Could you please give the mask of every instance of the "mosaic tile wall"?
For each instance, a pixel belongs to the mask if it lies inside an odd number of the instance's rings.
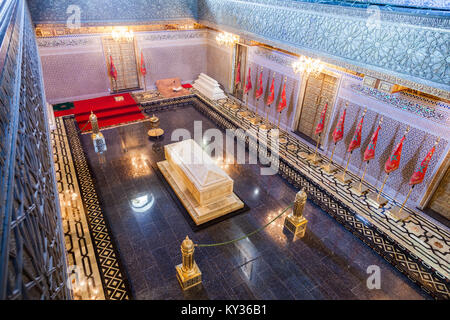
[[[331,0],[291,0],[298,2],[317,3],[333,5],[337,5],[363,7],[363,8],[372,5],[381,5],[388,6],[389,10],[399,10],[402,8],[397,8],[397,6],[402,7],[407,7],[429,9],[435,9],[448,8],[448,0],[373,0],[369,1],[365,0],[341,1]],[[273,3],[273,0],[240,0],[243,1],[249,1],[263,3]]]
[[[231,76],[230,74],[232,66],[232,58],[231,49],[218,47],[220,46],[212,42],[216,40],[209,40],[208,42],[207,57],[206,61],[207,65],[207,74],[216,80],[224,87],[226,92],[230,92],[229,80]]]
[[[63,52],[53,55],[41,55],[44,76],[46,96],[50,103],[66,102],[71,100],[87,98],[108,94],[110,84],[108,79],[105,58],[102,51],[94,50],[96,51],[77,53]]]
[[[91,98],[109,94],[110,82],[107,71],[107,66],[100,35],[79,37],[73,36],[46,38],[39,38],[38,41],[43,69],[47,100],[51,103],[57,103]],[[168,32],[154,32],[144,33],[137,36],[137,46],[138,50],[142,49],[147,69],[146,81],[147,89],[154,89],[156,80],[165,78],[180,77],[182,82],[190,82],[196,79],[201,71],[207,74],[207,54],[208,50],[205,31],[172,31]],[[116,67],[120,67],[120,61],[115,61]],[[145,85],[141,76],[141,87]],[[224,70],[224,66],[218,70]]]
[[[182,83],[191,82],[195,80],[201,72],[207,73],[207,66],[205,62],[207,59],[207,54],[206,31],[170,31],[168,32],[159,32],[142,34],[137,39],[137,45],[143,52],[147,70],[146,81],[147,89],[151,89],[156,88],[156,81],[160,79],[179,77]]]
[[[398,170],[390,174],[385,187],[385,191],[397,199],[403,199],[409,191],[408,181],[438,137],[412,126],[404,144],[400,166]],[[384,164],[403,135],[407,125],[394,118],[384,116],[383,123],[379,135],[375,160],[370,161],[366,176],[372,184],[377,183],[377,187],[381,186],[381,182],[385,177]],[[350,102],[347,111],[343,140],[337,144],[335,155],[336,162],[345,166],[347,159],[346,150],[353,136],[355,129],[365,107]],[[369,106],[364,121],[362,133],[362,148],[355,150],[352,155],[350,165],[350,170],[361,175],[364,169],[363,156],[365,148],[368,144],[381,116]],[[431,181],[432,175],[437,166],[445,156],[449,142],[442,138],[429,165],[428,171],[423,183],[416,186],[411,195],[411,201],[419,202],[426,190],[427,185]],[[327,152],[329,156],[334,145],[332,138],[332,131],[335,127],[339,119],[336,114],[340,115],[345,104],[346,100],[339,97],[335,109],[335,115],[330,124],[332,129],[328,135]]]
[[[449,97],[449,76],[446,72],[448,65],[448,50],[447,46],[449,35],[447,31],[449,20],[441,17],[413,14],[403,14],[385,11],[376,12],[340,6],[328,6],[297,1],[271,1],[269,5],[258,1],[212,0],[198,0],[199,22],[209,27],[235,33],[288,51],[319,57],[324,61],[395,83],[401,84],[415,89],[444,97]]]
[[[201,71],[218,80],[228,92],[228,81],[230,74],[231,57],[226,48],[218,46],[215,42],[215,32],[195,31],[181,31],[179,32],[161,32],[147,33],[138,37],[138,47],[143,50],[148,72],[146,81],[148,90],[154,88],[155,80],[179,76],[184,83],[195,80]],[[48,100],[52,102],[63,102],[74,97],[81,99],[88,98],[86,95],[100,96],[108,93],[109,81],[107,77],[105,63],[100,46],[99,38],[91,37],[54,38],[51,44],[47,38],[39,38]],[[380,138],[377,159],[370,163],[368,181],[379,186],[385,175],[380,172],[388,156],[404,131],[405,125],[394,119],[400,117],[417,128],[413,128],[405,145],[400,169],[392,174],[388,180],[385,190],[402,200],[408,191],[407,183],[411,174],[417,167],[436,138],[436,129],[435,124],[406,111],[396,110],[394,115],[385,118],[383,128],[391,130],[385,134],[391,139]],[[281,95],[281,84],[284,77],[288,77],[286,91],[288,107],[283,111],[281,118],[281,128],[291,131],[296,126],[294,122],[299,94],[301,76],[293,73],[291,65],[294,60],[289,56],[271,51],[252,47],[249,51],[249,60],[252,71],[252,84],[255,89],[257,85],[257,69],[264,66],[263,81],[265,96],[273,69],[277,71],[275,86],[275,101],[270,110],[270,121],[277,123],[278,118],[275,110]],[[352,136],[355,128],[355,120],[361,112],[364,104],[360,103],[362,95],[354,91],[348,90],[348,83],[361,83],[361,78],[347,74],[343,74],[343,83],[338,94],[337,103],[328,126],[330,131],[335,127],[344,100],[350,102],[345,128],[345,143],[341,142],[336,149],[335,160],[345,165],[345,148]],[[413,203],[418,204],[423,196],[432,176],[448,150],[448,135],[444,134],[437,151],[431,162],[425,181],[414,189],[410,199]],[[363,133],[362,147],[352,157],[349,168],[354,172],[362,171],[361,155],[378,120],[374,105],[368,105],[369,111],[367,115]],[[324,139],[325,152],[330,155],[332,146],[330,136]],[[249,108],[255,109],[254,89],[249,96]],[[258,107],[261,114],[263,104],[260,100]],[[382,104],[385,109],[390,107],[386,104]],[[55,63],[59,68],[51,67]],[[244,81],[244,69],[241,77]],[[333,72],[343,73],[334,69]],[[82,49],[86,51],[76,53]]]
[[[433,176],[449,149],[448,137],[448,129],[437,127],[434,122],[418,116],[412,113],[398,109],[385,103],[381,103],[391,116],[385,116],[377,147],[376,159],[370,162],[365,178],[373,185],[380,187],[385,176],[384,171],[384,164],[395,146],[401,138],[408,123],[412,126],[404,146],[400,168],[391,174],[387,182],[384,190],[400,201],[404,200],[409,190],[408,183],[410,178],[437,138],[437,131],[444,134],[431,161],[423,183],[416,186],[413,191],[409,200],[410,205],[418,205],[422,198]],[[249,59],[252,70],[252,80],[253,88],[256,88],[256,67],[264,66],[263,79],[264,90],[266,95],[267,81],[273,70],[277,71],[275,86],[275,102],[272,106],[270,116],[271,121],[277,123],[275,107],[279,102],[281,94],[281,82],[285,75],[289,78],[286,90],[288,107],[283,111],[281,119],[281,127],[291,133],[297,125],[294,121],[298,100],[300,75],[295,75],[292,70],[291,65],[294,60],[287,55],[263,49],[253,48],[249,54]],[[346,89],[351,83],[362,83],[361,78],[335,70],[331,71],[342,75],[342,84],[338,91],[334,109],[329,121],[326,125],[329,133],[324,139],[324,153],[330,156],[333,146],[331,134],[338,121],[345,102],[349,102],[345,124],[344,138],[337,146],[334,157],[335,162],[345,167],[347,159],[346,150],[355,130],[357,123],[366,105],[358,102],[367,100],[365,96]],[[352,172],[362,174],[365,165],[362,161],[362,155],[381,116],[377,106],[367,104],[368,110],[366,115],[362,135],[362,147],[354,151],[350,163],[349,168]],[[249,107],[254,110],[254,96],[249,94]],[[260,101],[258,110],[262,111],[262,102]],[[400,117],[404,121],[399,121]]]
[[[248,102],[252,109],[255,110],[257,105],[259,114],[265,115],[268,110],[269,112],[269,117],[274,123],[278,123],[279,114],[277,111],[277,107],[280,102],[281,98],[284,80],[287,76],[286,89],[286,93],[287,107],[282,111],[280,119],[280,125],[282,128],[286,128],[290,125],[294,118],[297,105],[299,90],[300,89],[299,84],[300,76],[293,73],[291,68],[275,64],[259,57],[251,50],[250,52],[249,59],[251,71],[251,76],[253,89],[251,95],[250,93]],[[264,106],[268,95],[274,71],[276,72],[275,79],[275,99],[270,108]],[[261,66],[263,69],[263,77],[264,103],[261,98],[257,101],[255,97],[255,91],[259,84],[259,75],[261,71]],[[248,70],[246,70],[246,78]]]

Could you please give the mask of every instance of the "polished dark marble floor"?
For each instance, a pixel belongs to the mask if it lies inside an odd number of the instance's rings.
[[[235,192],[247,203],[251,210],[197,232],[193,232],[178,206],[173,202],[170,192],[155,172],[156,162],[164,159],[162,145],[170,143],[171,134],[174,129],[185,128],[193,132],[193,121],[202,121],[203,131],[216,126],[194,108],[190,106],[174,110],[157,112],[166,135],[159,141],[150,141],[147,136],[148,122],[133,124],[103,131],[108,149],[103,158],[94,153],[90,135],[82,135],[82,143],[92,170],[102,207],[108,220],[135,298],[140,299],[430,299],[422,291],[371,249],[313,204],[308,202],[304,213],[309,222],[305,238],[294,240],[291,235],[282,228],[283,218],[270,225],[267,229],[249,238],[227,246],[195,249],[195,259],[203,274],[203,284],[183,293],[176,279],[175,266],[181,262],[180,243],[187,235],[196,243],[212,243],[230,240],[257,229],[268,222],[293,201],[296,191],[278,175],[260,176],[259,165],[230,165],[225,170],[234,179]],[[381,274],[381,289],[368,290],[366,283],[368,277],[367,268],[372,265],[380,266]],[[134,210],[131,203],[133,199],[146,196],[155,201],[145,210]]]

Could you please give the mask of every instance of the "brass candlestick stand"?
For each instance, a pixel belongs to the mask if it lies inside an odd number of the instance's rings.
[[[187,235],[186,238],[181,244],[182,262],[183,263],[176,266],[177,278],[183,290],[186,290],[195,286],[202,282],[201,276],[202,274],[195,261],[193,256],[195,248],[193,243]]]

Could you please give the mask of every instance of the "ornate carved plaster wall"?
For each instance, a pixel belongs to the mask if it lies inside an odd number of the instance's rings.
[[[289,1],[274,1],[270,3],[261,1],[213,0],[198,0],[199,22],[210,27],[226,30],[237,34],[293,52],[318,57],[327,62],[419,90],[450,99],[450,30],[448,17],[436,17],[418,16],[387,12],[374,12],[363,9]]]

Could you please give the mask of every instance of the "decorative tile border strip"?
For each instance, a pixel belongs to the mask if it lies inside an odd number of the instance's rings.
[[[431,121],[443,124],[448,123],[450,118],[449,113],[439,109],[436,102],[428,101],[420,104],[416,101],[420,98],[415,96],[409,95],[410,99],[407,98],[408,96],[401,97],[401,96],[385,93],[375,89],[365,87],[359,84],[354,84],[349,87],[359,94],[363,94],[369,97],[390,105],[394,107],[414,114]],[[431,106],[433,102],[436,106]]]
[[[342,186],[331,176],[324,174],[319,170],[312,166],[297,155],[298,151],[311,151],[308,146],[283,132],[288,140],[287,145],[280,145],[280,164],[281,176],[298,188],[306,187],[311,200],[381,256],[429,294],[437,299],[450,299],[450,287],[448,278],[434,268],[436,267],[441,270],[448,269],[447,257],[450,252],[443,252],[444,258],[437,258],[436,253],[438,248],[427,246],[425,241],[436,239],[445,242],[448,249],[449,236],[447,231],[440,228],[407,208],[412,217],[410,222],[397,222],[386,216],[386,212],[392,206],[377,210],[366,202],[365,198],[360,198],[351,194],[349,186]],[[224,103],[229,101],[212,102],[194,90],[197,98],[188,97],[149,102],[143,104],[144,111],[148,113],[172,108],[180,104],[193,104],[199,111],[212,120],[220,127],[224,129],[252,129],[256,134],[256,128],[247,121],[237,118],[235,113],[224,107]],[[416,235],[414,229],[407,229],[408,224],[421,230],[424,234]],[[247,145],[252,148],[259,147],[247,139]],[[286,147],[294,144],[298,150],[294,152]],[[385,195],[392,204],[393,199]],[[355,175],[351,174],[353,179],[359,179]],[[262,140],[258,143],[267,143]]]
[[[66,207],[62,206],[62,219],[67,257],[68,272],[69,276],[77,271],[78,285],[85,280],[86,287],[79,287],[79,291],[74,293],[74,298],[83,300],[90,299],[105,299],[105,296],[95,253],[93,249],[92,242],[86,217],[81,198],[77,197],[75,201],[70,201],[77,204],[69,209]],[[56,176],[58,191],[61,197],[66,191],[80,195],[79,183],[76,178],[74,165],[65,128],[62,122],[62,118],[55,118],[56,129],[51,133]]]
[[[127,300],[132,298],[127,278],[121,263],[117,248],[111,235],[108,224],[103,214],[97,195],[90,170],[79,138],[77,129],[74,117],[64,117],[64,122],[75,167],[76,175],[80,186],[81,196],[86,214],[95,252],[96,252],[97,262],[100,267],[100,272],[105,292],[105,298],[112,300]]]

